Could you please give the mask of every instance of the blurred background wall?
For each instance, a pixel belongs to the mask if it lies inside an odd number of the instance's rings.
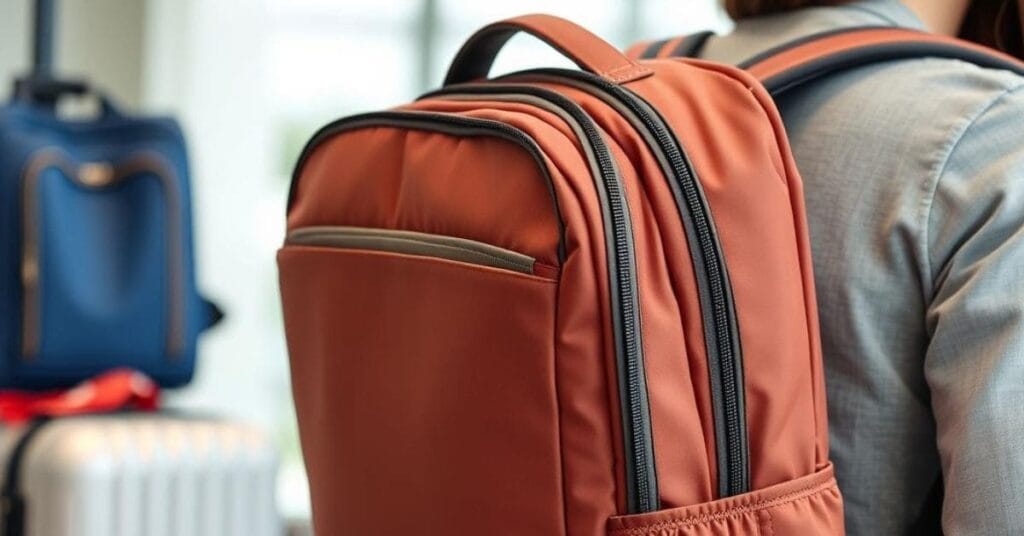
[[[457,47],[475,28],[498,18],[544,10],[576,20],[621,47],[641,38],[663,37],[708,28],[723,32],[730,24],[713,0],[528,0],[506,1],[453,0],[58,0],[57,73],[83,77],[110,93],[125,109],[142,113],[173,114],[182,121],[191,149],[199,278],[203,290],[225,307],[228,319],[202,340],[196,382],[170,396],[170,404],[256,423],[273,435],[283,452],[279,500],[285,515],[301,518],[308,515],[308,501],[290,397],[286,354],[278,303],[274,254],[283,236],[285,200],[291,166],[303,143],[317,127],[341,115],[399,104],[438,84]],[[31,0],[1,0],[0,5],[0,78],[6,83],[27,68],[29,62]],[[529,38],[517,37],[500,57],[495,71],[569,63]]]

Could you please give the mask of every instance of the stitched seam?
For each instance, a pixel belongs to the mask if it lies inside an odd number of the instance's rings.
[[[619,82],[630,79],[635,76],[648,74],[652,72],[650,69],[636,64],[622,66],[608,71],[604,71],[598,74],[614,81]]]
[[[615,75],[619,73],[628,73],[632,71],[641,69],[640,65],[633,63],[631,63],[626,65],[622,65],[613,69],[607,70],[600,73],[607,76]]]
[[[626,534],[637,535],[648,534],[653,530],[661,530],[677,528],[686,528],[694,525],[741,516],[750,513],[778,507],[807,498],[820,495],[827,491],[838,488],[834,481],[830,480],[824,483],[816,483],[790,493],[775,498],[736,507],[719,513],[697,515],[679,519],[665,521],[639,527],[625,527],[613,529],[613,534]]]
[[[638,78],[642,75],[646,75],[646,71],[638,70],[636,71],[625,74],[606,77],[610,80],[614,82],[621,83],[633,80]]]
[[[954,135],[948,143],[942,160],[939,164],[935,173],[929,178],[930,182],[926,185],[921,207],[922,215],[921,230],[922,246],[924,250],[923,261],[926,270],[924,274],[926,290],[930,294],[924,297],[929,303],[936,293],[935,284],[935,276],[931,256],[931,247],[930,224],[936,194],[954,154],[964,138],[981,118],[1008,96],[1024,88],[1024,84],[1017,84],[1002,91],[977,110],[961,127]]]

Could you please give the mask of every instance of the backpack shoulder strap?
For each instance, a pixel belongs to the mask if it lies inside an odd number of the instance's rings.
[[[631,59],[649,59],[669,57],[694,57],[699,54],[707,40],[715,33],[711,31],[703,31],[694,34],[659,40],[638,43],[629,48],[626,53]]]
[[[1011,71],[1024,76],[1024,63],[1011,56],[980,45],[958,39],[931,34],[915,30],[890,27],[860,27],[828,32],[805,37],[764,52],[742,63],[740,67],[747,70],[761,81],[772,95],[776,96],[807,82],[838,72],[876,63],[926,57],[937,58],[958,59],[981,67]]]
[[[683,37],[675,48],[670,53],[671,56],[686,57],[697,57],[703,49],[708,39],[715,34],[711,31],[703,31]]]
[[[1011,71],[1024,76],[1024,62],[995,50],[963,40],[931,34],[916,30],[892,27],[864,26],[827,31],[802,37],[761,53],[738,65],[760,79],[771,94],[777,96],[802,84],[840,71],[882,62],[927,57],[958,59],[983,67]],[[692,35],[657,41],[639,43],[630,48],[627,55],[635,59],[674,57],[695,57],[700,51],[713,32],[702,32]]]

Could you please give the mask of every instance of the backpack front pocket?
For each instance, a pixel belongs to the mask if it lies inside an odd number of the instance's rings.
[[[563,530],[558,421],[554,372],[556,270],[509,250],[456,238],[399,231],[340,228],[293,231],[278,257],[282,296],[291,361],[293,389],[314,505],[331,505],[314,513],[318,525],[349,534],[557,534]]]
[[[57,149],[44,149],[35,154],[26,165],[22,183],[22,322],[20,352],[22,374],[52,368],[72,377],[122,363],[151,363],[182,353],[186,345],[183,232],[181,201],[173,166],[155,153],[141,152],[116,162],[78,162]]]

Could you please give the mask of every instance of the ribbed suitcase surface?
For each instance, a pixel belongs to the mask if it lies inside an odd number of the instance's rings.
[[[161,415],[121,415],[68,418],[47,423],[30,441],[20,467],[19,488],[26,501],[26,536],[246,536],[279,535],[283,532],[275,507],[276,452],[266,437],[252,427],[224,421]],[[23,430],[17,428],[0,430],[0,455],[7,460]]]

